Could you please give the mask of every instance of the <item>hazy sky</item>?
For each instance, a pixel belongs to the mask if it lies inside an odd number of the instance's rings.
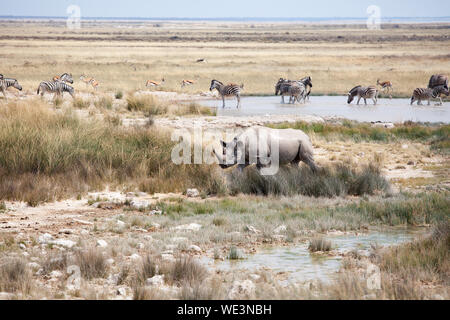
[[[203,0],[129,0],[123,1],[101,0],[1,0],[0,15],[31,16],[67,16],[66,10],[69,5],[74,4],[80,6],[82,17],[160,17],[165,18],[169,17],[202,18],[227,17],[275,17],[279,18],[296,17],[367,17],[366,8],[371,5],[379,5],[382,17],[437,17],[450,16],[450,1],[446,0],[326,0],[230,0],[223,1]]]

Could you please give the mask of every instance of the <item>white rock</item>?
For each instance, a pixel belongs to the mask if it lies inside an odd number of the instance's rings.
[[[145,248],[145,245],[142,243],[138,243],[136,246],[136,248],[140,250]]]
[[[202,225],[195,223],[190,223],[192,224],[181,225],[173,228],[174,230],[181,231],[199,231],[202,227]]]
[[[51,244],[61,246],[67,248],[71,248],[75,246],[76,244],[77,243],[71,240],[65,239],[57,239],[50,242]]]
[[[97,240],[97,246],[100,247],[104,248],[108,246],[108,243],[104,240],[101,239]]]
[[[19,247],[23,250],[27,249],[26,248],[25,244],[21,243],[20,242]]]
[[[124,224],[126,223],[120,220],[117,220],[117,225],[120,227],[125,227],[126,224]]]
[[[141,258],[141,256],[135,253],[130,256],[131,260],[135,260],[134,261],[142,259]]]
[[[284,225],[280,225],[279,227],[275,228],[273,232],[277,234],[279,234],[286,231],[287,229],[288,228]]]
[[[122,287],[121,287],[117,289],[117,295],[125,296],[126,294],[126,289]]]
[[[114,264],[115,260],[112,258],[110,258],[106,260],[106,262],[109,266],[110,265]]]
[[[42,267],[37,263],[35,262],[32,262],[28,263],[29,268],[33,270],[38,270]]]
[[[147,214],[152,215],[162,215],[162,211],[160,210],[152,210]]]
[[[254,227],[250,225],[247,225],[245,228],[245,230],[251,233],[254,233],[257,234],[261,232]]]
[[[81,224],[88,225],[93,225],[95,224],[91,222],[78,219],[73,219],[73,221]]]
[[[139,209],[144,209],[150,206],[151,205],[151,201],[147,200],[132,200],[130,204],[131,206],[136,208]]]
[[[15,295],[12,293],[4,292],[0,292],[0,300],[11,300],[15,298]]]
[[[194,245],[190,245],[188,248],[188,251],[195,252],[202,252],[201,248],[198,246]]]
[[[45,233],[41,235],[38,238],[38,242],[42,244],[45,244],[50,242],[53,238],[53,236],[47,233]]]
[[[160,286],[164,285],[164,275],[155,275],[154,277],[146,279],[145,284],[148,286]]]
[[[29,257],[30,254],[29,253],[25,251],[26,252],[24,252],[21,254],[25,257]]]
[[[188,240],[188,238],[184,237],[174,237],[170,240],[173,242],[178,243],[187,242]]]
[[[250,280],[246,280],[241,282],[236,280],[237,281],[234,281],[233,285],[228,295],[230,299],[249,299],[254,295],[255,291],[255,287],[254,283]]]
[[[151,223],[151,227],[156,228],[154,229],[159,229],[160,228],[160,224],[156,223]]]
[[[187,197],[198,197],[200,194],[198,190],[194,188],[190,189],[187,189],[186,194]]]
[[[250,274],[249,276],[252,280],[256,281],[260,279],[261,277],[260,275],[256,274]]]
[[[89,231],[85,229],[82,229],[80,232],[81,235],[89,235]]]
[[[48,275],[52,278],[59,278],[63,276],[61,275],[63,275],[61,271],[55,270],[53,271]]]

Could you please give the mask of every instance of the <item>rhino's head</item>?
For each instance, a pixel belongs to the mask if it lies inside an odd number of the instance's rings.
[[[230,142],[220,141],[222,147],[222,151],[220,152],[219,152],[214,149],[214,153],[218,159],[219,161],[219,166],[224,169],[227,168],[231,167],[237,164],[238,162],[238,145],[239,145],[237,137],[236,137]]]

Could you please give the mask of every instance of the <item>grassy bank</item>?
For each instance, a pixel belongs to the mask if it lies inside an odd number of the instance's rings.
[[[270,125],[270,127],[279,129],[292,128],[302,130],[308,134],[319,136],[331,141],[338,140],[349,140],[357,142],[381,142],[385,143],[394,142],[405,140],[430,143],[435,150],[449,152],[450,148],[450,125],[438,125],[420,124],[409,122],[402,124],[398,124],[393,128],[388,128],[374,127],[369,124],[344,120],[342,124],[320,123],[311,123],[299,122]]]

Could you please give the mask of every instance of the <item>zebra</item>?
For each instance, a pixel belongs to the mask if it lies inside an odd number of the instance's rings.
[[[53,93],[54,93],[54,98],[55,100],[56,96],[63,95],[64,92],[68,92],[74,99],[74,88],[61,81],[44,81],[39,84],[37,91],[38,96],[40,93],[42,98],[46,92]]]
[[[377,85],[381,87],[381,89],[386,91],[389,95],[389,96],[392,100],[392,95],[390,91],[394,91],[392,82],[390,81],[384,81],[380,82],[380,79],[377,79]]]
[[[284,96],[291,96],[289,92],[289,89],[293,82],[291,80],[283,79],[285,78],[280,78],[277,83],[275,87],[275,95],[281,94],[281,100],[283,104],[285,103],[284,98]]]
[[[306,101],[307,94],[306,90],[306,86],[300,81],[296,81],[298,82],[293,82],[288,88],[288,92],[290,96],[290,103],[295,103],[295,101],[301,103],[302,98],[305,103]]]
[[[67,83],[73,84],[74,80],[73,82],[72,74],[66,73],[62,74],[59,78],[59,80]]]
[[[244,88],[244,84],[239,85],[231,83],[227,85],[225,85],[221,82],[217,80],[212,80],[211,83],[210,88],[210,92],[217,88],[217,90],[221,96],[223,101],[223,108],[225,108],[225,97],[228,96],[236,96],[237,100],[237,108],[239,108],[240,104],[240,90]]]
[[[417,105],[421,105],[422,100],[428,100],[428,105],[430,105],[430,100],[433,99],[439,98],[440,102],[436,105],[441,105],[443,104],[441,96],[441,94],[443,94],[447,96],[449,95],[449,89],[445,85],[442,85],[438,86],[433,88],[435,89],[427,88],[416,88],[413,92],[413,94],[411,98],[411,106],[417,99]]]
[[[19,90],[20,91],[22,91],[22,87],[18,82],[16,79],[8,78],[4,78],[2,74],[1,76],[0,83],[0,89],[2,92],[5,98],[7,101],[6,90],[9,87],[13,87]]]
[[[348,99],[347,103],[350,104],[353,100],[355,96],[358,96],[358,99],[357,104],[359,105],[361,98],[363,98],[366,105],[367,105],[367,100],[365,99],[372,99],[375,105],[377,104],[378,96],[378,91],[376,87],[374,86],[362,87],[360,84],[352,89],[348,92]]]
[[[306,98],[305,99],[307,98],[309,102],[309,97],[311,92],[312,86],[313,88],[312,81],[312,80],[310,76],[308,76],[298,80],[304,84],[305,88],[306,89],[308,90],[306,94]]]
[[[438,86],[442,86],[441,85],[447,88],[448,90],[448,76],[443,74],[435,74],[437,75],[432,75],[429,81],[428,88],[433,89]]]

